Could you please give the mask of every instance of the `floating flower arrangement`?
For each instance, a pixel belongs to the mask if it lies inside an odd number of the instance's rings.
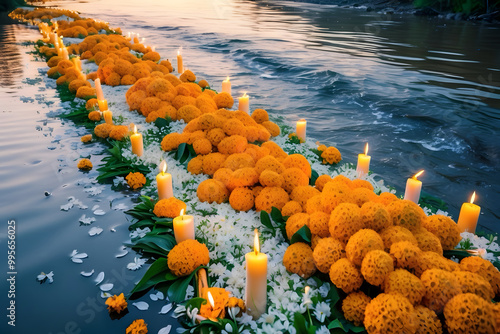
[[[435,204],[418,206],[421,184],[415,177],[409,180],[418,195],[417,200],[403,199],[368,172],[369,158],[366,146],[362,168],[340,163],[342,156],[336,147],[314,143],[305,136],[305,119],[295,129],[281,125],[265,109],[256,109],[251,113],[233,108],[229,78],[224,81],[224,91],[219,94],[190,70],[175,75],[172,63],[134,37],[122,35],[120,29],[111,29],[107,23],[82,18],[76,13],[55,9],[16,9],[10,17],[38,23],[43,38],[37,42],[37,51],[47,59],[47,76],[55,80],[62,97],[81,99],[78,107],[64,115],[92,131],[80,139],[84,143],[99,140],[110,145],[109,154],[98,168],[100,182],[111,182],[140,193],[140,202],[126,213],[132,217],[131,242],[125,246],[154,261],[132,291],[121,291],[119,295],[105,295],[110,314],[126,312],[129,303],[153,288],[157,299],[166,297],[172,304],[160,313],[167,313],[175,306],[175,313],[186,332],[257,333],[328,333],[332,332],[405,333],[494,333],[500,329],[500,308],[493,301],[500,293],[500,273],[497,268],[499,247],[495,242],[460,230],[435,199],[419,202]],[[140,318],[131,323],[125,333],[148,333],[147,324]],[[172,189],[173,194],[159,196],[160,179]],[[113,284],[101,284],[105,276],[102,272],[97,280],[103,293],[112,290]],[[144,258],[136,257],[128,269],[136,270],[146,263]],[[75,250],[71,255],[72,262],[80,263],[88,256]],[[92,168],[91,159],[79,160],[77,167],[85,171]],[[53,272],[39,275],[38,280],[52,280]],[[146,311],[148,303],[141,301],[131,304]],[[79,204],[72,198],[63,210]],[[157,176],[158,166],[163,159],[167,162]],[[105,85],[109,102],[104,97],[101,83]],[[93,223],[84,215],[80,220],[85,224]],[[172,327],[164,327],[158,333],[168,333]],[[474,244],[484,249],[473,254]],[[170,177],[164,177],[167,163]],[[71,38],[69,46],[61,37]],[[182,66],[179,52],[177,67]]]

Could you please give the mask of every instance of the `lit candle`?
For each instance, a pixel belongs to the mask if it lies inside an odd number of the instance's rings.
[[[222,92],[225,92],[231,95],[231,83],[228,75],[227,77],[222,83]]]
[[[100,100],[104,100],[104,97],[102,89],[101,84],[100,78],[96,78],[95,81],[95,86],[97,98],[98,102]],[[105,110],[108,108],[104,109]]]
[[[368,174],[371,157],[367,155],[368,151],[368,143],[366,143],[365,148],[364,154],[358,154],[357,170],[358,176],[359,177],[361,177],[367,174]]]
[[[245,91],[244,95],[238,98],[238,110],[243,111],[248,113],[249,111],[249,96],[248,96]]]
[[[182,74],[183,72],[183,61],[181,53],[181,52],[180,48],[177,52],[177,70],[179,74]]]
[[[254,242],[254,251],[250,252],[245,255],[246,263],[246,280],[245,303],[249,314],[255,319],[259,318],[266,310],[267,300],[267,266],[268,260],[266,254],[260,253],[260,247],[257,229],[255,229]]]
[[[304,119],[300,119],[296,124],[296,134],[298,138],[304,141],[306,140],[306,129],[307,121]]]
[[[406,185],[405,194],[404,199],[407,200],[413,201],[414,203],[418,204],[420,196],[422,186],[422,182],[417,179],[417,177],[421,175],[424,171],[422,170],[414,175],[413,177],[408,179]]]
[[[156,176],[158,196],[159,200],[168,198],[173,197],[172,177],[170,173],[166,173],[167,168],[167,164],[165,160],[163,160],[160,164],[160,173]]]
[[[107,124],[113,125],[112,114],[113,113],[109,110],[105,110],[101,112],[103,113],[102,114],[104,119]]]
[[[475,191],[472,195],[469,203],[463,203],[460,212],[457,225],[460,232],[461,233],[465,231],[472,233],[475,233],[476,228],[481,208],[477,205],[473,203],[475,199]]]
[[[143,139],[142,134],[138,133],[137,132],[137,128],[134,124],[134,132],[130,137],[132,148],[132,153],[133,153],[140,157],[143,153]]]
[[[178,217],[174,218],[173,223],[174,234],[177,244],[183,241],[191,239],[195,239],[194,217],[190,215],[184,215],[184,209],[182,209]]]
[[[97,102],[98,101],[99,110],[103,112],[107,110],[108,110],[108,104],[106,99],[100,100],[98,98]],[[101,92],[102,94],[102,89]]]

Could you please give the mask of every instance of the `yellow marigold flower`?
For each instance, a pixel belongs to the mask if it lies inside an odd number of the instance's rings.
[[[406,241],[400,241],[392,244],[390,248],[390,253],[395,259],[396,263],[396,267],[401,268],[414,268],[418,265],[419,257],[421,256],[421,252],[420,248],[412,242]]]
[[[390,294],[382,293],[376,297],[366,306],[364,323],[366,330],[370,333],[385,334],[415,333],[417,324],[413,306],[406,298],[398,294]]]
[[[326,237],[330,236],[329,225],[330,215],[322,211],[315,211],[317,212],[310,213],[310,217],[309,221],[308,226],[312,234],[314,234],[318,235],[323,238]]]
[[[450,218],[443,215],[433,215],[425,218],[422,222],[423,227],[438,237],[441,243],[443,250],[450,250],[456,247],[461,240],[460,232],[458,228],[456,223]]]
[[[237,135],[241,135],[245,133],[245,127],[241,121],[236,118],[232,118],[225,121],[222,128],[224,131],[228,136]]]
[[[323,174],[318,177],[315,182],[315,187],[321,192],[322,192],[325,185],[327,183],[332,180],[331,176],[326,174]]]
[[[327,146],[323,144],[320,144],[320,142],[316,142],[317,146],[318,144],[317,150],[321,152],[325,151],[327,148]]]
[[[203,244],[195,240],[188,239],[177,244],[168,254],[168,267],[175,276],[186,276],[190,274],[198,267],[202,265],[207,265],[209,261],[209,251],[205,244]]]
[[[286,223],[286,233],[289,240],[291,240],[292,236],[302,227],[305,225],[308,225],[309,221],[309,215],[306,213],[298,213],[291,216],[289,217]]]
[[[367,253],[373,250],[384,250],[384,244],[382,239],[378,233],[370,229],[361,229],[351,236],[348,241],[346,247],[346,255],[350,262],[358,266],[361,266],[363,259]]]
[[[329,237],[319,239],[314,248],[313,253],[314,262],[318,270],[324,273],[329,273],[331,267],[334,263],[340,259],[345,257],[345,252],[343,244],[339,240]]]
[[[257,212],[263,210],[270,213],[273,206],[281,210],[285,204],[289,201],[289,197],[286,191],[281,188],[277,187],[266,187],[255,197],[255,208]]]
[[[357,205],[350,203],[340,203],[331,214],[329,222],[329,230],[331,236],[338,239],[342,242],[346,244],[351,237],[353,235],[361,229],[363,228],[360,218],[359,208]]]
[[[138,80],[134,76],[130,74],[125,74],[121,79],[120,84],[123,85],[132,85]]]
[[[126,177],[127,182],[130,188],[134,190],[143,187],[146,182],[146,178],[145,177],[142,173],[138,172],[132,173],[131,171]]]
[[[435,312],[426,307],[418,304],[415,308],[415,313],[417,321],[417,330],[416,334],[442,334],[443,332],[442,328],[442,324],[440,320],[437,316]]]
[[[190,105],[195,106],[196,104],[196,100],[195,98],[191,96],[177,95],[172,101],[172,105],[178,110],[184,106],[186,106]],[[178,119],[180,119],[180,117],[178,114]],[[200,113],[201,115],[201,110]]]
[[[301,186],[307,186],[309,183],[309,179],[305,173],[299,168],[294,167],[292,168],[287,168],[282,174],[283,180],[284,180],[283,184],[283,188],[290,194],[296,187]]]
[[[82,159],[78,162],[77,167],[81,170],[88,170],[92,169],[93,166],[90,160],[85,158],[83,159]]]
[[[440,255],[443,255],[443,250],[440,239],[435,235],[423,227],[413,235],[415,236],[418,243],[418,247],[423,251],[431,251],[435,252]]]
[[[352,190],[351,195],[351,201],[356,204],[360,207],[364,204],[372,201],[376,199],[378,197],[377,196],[373,191],[366,188],[356,188]]]
[[[120,313],[126,309],[127,307],[127,301],[126,301],[123,293],[119,294],[121,295],[114,295],[110,297],[106,300],[105,304],[108,305],[108,310],[110,313],[113,312]]]
[[[391,202],[387,205],[387,209],[392,220],[394,225],[404,227],[408,229],[413,232],[419,230],[423,221],[424,221],[426,216],[422,209],[418,205],[413,202],[409,200],[400,200]]]
[[[287,168],[300,168],[309,179],[311,176],[311,167],[309,163],[305,157],[303,155],[299,154],[292,154],[288,156],[283,160],[283,165]]]
[[[272,137],[276,137],[280,135],[281,131],[280,127],[275,123],[271,121],[265,121],[260,124],[270,133],[270,134]]]
[[[342,182],[335,182],[333,181],[326,183],[321,194],[322,202],[323,207],[327,213],[332,212],[339,204],[347,202],[351,202],[351,190],[348,185],[347,185]],[[356,204],[355,206],[359,208]]]
[[[227,201],[229,197],[229,192],[226,188],[222,182],[212,179],[203,180],[199,185],[197,189],[197,193],[198,199],[202,202],[206,202],[211,203],[215,202],[219,204]]]
[[[301,213],[302,211],[302,207],[299,202],[293,201],[288,201],[283,207],[281,210],[281,212],[282,216],[289,217],[297,213]]]
[[[202,88],[210,87],[209,83],[207,82],[209,81],[202,79],[204,80],[200,80],[198,83],[198,85]]]
[[[90,83],[88,81],[81,79],[75,79],[70,82],[68,88],[71,93],[76,94],[77,90],[81,87],[85,86],[87,87],[91,87]]]
[[[372,299],[361,291],[359,292],[353,292],[347,295],[345,299],[342,302],[342,309],[345,318],[349,321],[353,322],[355,326],[362,326],[365,316],[365,309]]]
[[[271,170],[265,170],[260,173],[259,180],[260,184],[265,187],[282,187],[284,181],[283,177],[279,174]]]
[[[378,197],[377,202],[382,204],[387,207],[391,202],[399,200],[399,198],[395,195],[391,193],[387,192],[382,192]]]
[[[274,157],[277,161],[281,162],[285,161],[284,160],[288,155],[279,145],[272,141],[267,141],[260,146],[264,148],[268,149],[270,153],[269,154]]]
[[[455,262],[440,255],[434,252],[430,251],[422,252],[415,267],[412,268],[416,276],[420,277],[426,270],[431,269],[440,269],[451,272],[460,270],[459,265]]]
[[[373,186],[369,181],[360,179],[355,179],[350,182],[350,187],[353,189],[361,188],[365,188],[371,190],[372,192],[374,191],[374,187]]]
[[[203,298],[207,300],[206,303],[202,304],[199,311],[200,315],[211,320],[216,321],[225,317],[225,309],[228,304],[230,299],[228,291],[223,288],[211,287],[212,288],[205,289],[203,293]],[[208,300],[208,292],[210,292],[213,300],[214,306],[211,305]]]
[[[183,82],[192,82],[196,81],[196,77],[194,73],[188,69],[181,74],[180,79]]]
[[[203,173],[203,164],[204,156],[197,156],[190,160],[187,166],[187,171],[194,175],[197,175]]]
[[[221,92],[214,96],[213,99],[217,105],[217,108],[232,108],[233,104],[234,104],[234,100],[231,95],[225,92]]]
[[[385,228],[392,225],[389,214],[385,208],[385,206],[379,203],[373,202],[366,202],[361,206],[360,213],[362,224],[367,228],[369,228],[378,232],[382,231]]]
[[[178,107],[177,113],[177,117],[179,120],[183,120],[187,123],[201,116],[202,114],[200,110],[194,105],[186,105],[179,108]]]
[[[487,301],[491,301],[495,295],[492,287],[490,283],[484,278],[478,274],[466,271],[458,271],[454,273],[461,287],[463,293],[473,293],[481,297]]]
[[[180,143],[181,135],[181,134],[174,132],[167,134],[163,139],[161,143],[161,146],[162,150],[167,152],[170,151],[177,149]]]
[[[221,141],[217,146],[219,152],[224,154],[243,153],[247,147],[248,143],[247,138],[239,135],[232,135],[221,140]]]
[[[126,329],[126,334],[144,334],[148,333],[147,326],[143,319],[136,319],[138,320],[134,320],[130,326]]]
[[[159,53],[154,51],[150,51],[143,55],[142,59],[143,61],[150,60],[154,62],[158,62],[159,61],[161,57]]]
[[[246,168],[241,168],[233,172],[229,181],[226,185],[229,191],[233,191],[236,187],[250,187],[256,184],[259,180],[259,176],[254,168],[244,167]]]
[[[270,170],[278,174],[282,174],[284,172],[285,168],[283,164],[277,160],[274,156],[270,155],[268,155],[263,157],[257,161],[255,166],[256,170],[259,175],[265,170]]]
[[[222,129],[218,128],[214,128],[214,129],[208,131],[207,136],[206,134],[207,139],[209,139],[213,146],[218,146],[221,141],[225,138],[226,138],[226,134],[225,133]]]
[[[460,270],[472,272],[478,274],[484,278],[489,282],[493,289],[496,295],[500,295],[500,275],[499,270],[495,268],[491,262],[480,257],[475,256],[471,256],[462,259],[460,263]]]
[[[475,294],[467,293],[454,296],[446,305],[444,309],[444,314],[447,328],[450,334],[468,334],[477,333],[492,334],[497,332],[496,329],[495,317],[493,305]]]
[[[301,242],[297,242],[289,246],[285,252],[283,259],[283,263],[285,267],[289,272],[297,274],[303,278],[306,279],[312,276],[316,272],[316,268],[314,264],[313,252],[310,246],[306,244]]]
[[[87,100],[96,96],[96,93],[95,88],[86,86],[82,86],[77,90],[76,95],[77,98],[81,98]]]
[[[421,280],[416,276],[404,269],[397,269],[385,276],[385,280],[383,288],[385,293],[393,294],[398,293],[407,298],[414,305],[418,305],[421,301],[426,291],[424,286]]]
[[[209,154],[212,150],[212,145],[210,141],[208,139],[204,138],[199,138],[193,142],[193,148],[198,155],[204,155]]]
[[[232,171],[236,171],[237,169],[249,167],[251,168],[255,167],[255,163],[254,160],[249,154],[245,153],[236,153],[228,156],[224,163],[224,168],[228,168],[232,170]]]
[[[372,285],[379,286],[383,284],[386,276],[394,270],[394,266],[392,257],[389,254],[382,250],[372,250],[365,255],[361,264],[361,273],[366,281]]]
[[[269,121],[269,116],[267,111],[263,109],[256,109],[252,112],[251,116],[258,124],[262,123],[266,121]]]
[[[253,208],[255,199],[254,196],[253,191],[248,188],[244,187],[238,187],[232,191],[229,197],[229,202],[231,206],[234,210],[241,211],[247,211]]]
[[[335,164],[339,163],[342,159],[340,151],[336,148],[331,146],[322,152],[321,157],[322,159],[323,157],[323,164]]]
[[[363,278],[359,269],[346,258],[341,258],[332,265],[329,272],[329,275],[332,282],[338,288],[342,289],[345,293],[349,293],[353,291],[358,290],[361,286],[363,282]]]
[[[227,158],[227,155],[217,152],[213,153],[211,153],[205,156],[203,160],[203,172],[208,175],[214,175],[215,172],[219,169],[223,167],[224,163]]]
[[[98,124],[94,129],[94,134],[99,137],[101,138],[105,138],[109,137],[109,135],[114,126],[110,124],[104,123],[100,124]]]
[[[227,185],[229,182],[229,181],[231,178],[233,171],[227,168],[219,168],[214,174],[212,178],[221,182],[227,187]],[[254,196],[255,198],[255,194],[254,192]]]
[[[158,217],[174,218],[178,216],[182,209],[186,210],[186,204],[182,201],[174,197],[171,197],[167,199],[162,199],[157,202],[154,207],[153,213]]]
[[[92,134],[88,134],[81,137],[81,142],[86,143],[90,142],[92,139]]]
[[[392,244],[401,241],[409,241],[415,245],[419,245],[417,241],[413,235],[410,230],[400,226],[389,226],[384,229],[379,233],[384,243],[385,251],[389,251]]]
[[[423,305],[426,306],[438,314],[442,313],[444,307],[449,300],[462,292],[460,284],[454,274],[440,269],[427,269],[421,276],[421,280],[425,288],[426,293],[423,299]]]
[[[98,111],[92,111],[88,114],[88,118],[92,121],[96,122],[101,120],[101,113]]]
[[[116,140],[121,141],[126,137],[127,137],[130,131],[128,126],[124,125],[117,125],[113,127],[114,128],[110,131],[109,136],[110,138]]]

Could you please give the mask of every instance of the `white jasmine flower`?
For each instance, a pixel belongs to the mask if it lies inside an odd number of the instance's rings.
[[[47,279],[49,283],[53,283],[53,278],[54,274],[53,271],[51,271],[47,274],[46,274],[43,272],[42,271],[40,275],[37,275],[37,280],[41,282],[42,282]]]
[[[152,230],[149,229],[149,227],[145,227],[144,229],[138,228],[131,232],[130,234],[130,238],[133,239],[138,238],[142,238],[148,233]]]
[[[330,334],[330,332],[326,326],[324,325],[322,326],[316,330],[316,334]]]
[[[324,302],[319,302],[315,307],[314,314],[317,319],[322,323],[326,320],[325,319],[331,315],[331,310],[329,304],[328,304]]]
[[[135,270],[134,271],[139,269],[146,263],[146,259],[135,257],[134,260],[135,261],[128,264],[127,265],[127,269],[131,270]]]

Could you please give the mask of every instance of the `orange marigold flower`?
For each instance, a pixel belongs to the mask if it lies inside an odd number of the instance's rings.
[[[392,225],[392,221],[384,205],[374,202],[365,202],[361,207],[360,213],[362,222],[365,227],[372,229],[378,232],[382,231],[385,228]]]
[[[162,139],[161,146],[162,150],[167,152],[170,151],[177,149],[179,145],[181,142],[181,134],[174,132],[168,134]]]
[[[308,225],[309,221],[309,214],[305,213],[297,213],[289,217],[286,223],[286,233],[289,240],[291,240],[292,236],[302,227],[305,225]]]
[[[353,322],[355,326],[362,326],[365,316],[365,309],[372,299],[361,291],[359,292],[353,292],[347,295],[347,297],[343,300],[342,305],[342,310],[346,319]]]
[[[213,153],[210,153],[204,157],[203,162],[203,173],[207,174],[208,175],[214,175],[215,172],[219,169],[223,167],[224,163],[227,158],[227,155],[217,152]]]
[[[92,139],[92,134],[88,134],[81,137],[81,142],[86,143],[90,142]]]
[[[350,202],[351,198],[351,190],[348,185],[347,185],[342,182],[334,182],[333,180],[327,183],[326,183],[321,194],[321,200],[324,210],[328,213],[332,212],[336,207],[342,203]]]
[[[446,305],[444,309],[444,314],[446,322],[446,326],[450,334],[477,333],[497,333],[496,329],[495,314],[493,305],[475,294],[465,293],[453,297]]]
[[[329,272],[329,275],[332,282],[338,288],[342,289],[345,293],[349,293],[353,291],[358,290],[361,286],[363,282],[363,277],[359,269],[346,258],[341,258],[332,265]]]
[[[385,278],[388,274],[394,270],[393,260],[389,254],[382,250],[373,250],[368,252],[363,259],[361,266],[361,272],[365,280],[372,285],[379,286],[383,284]]]
[[[330,215],[322,211],[315,211],[317,212],[310,213],[310,217],[308,226],[312,234],[314,234],[318,235],[323,238],[326,237],[330,236],[329,227],[329,223]]]
[[[247,138],[239,135],[232,135],[221,140],[221,141],[217,146],[219,152],[224,154],[243,153],[247,147],[248,143]]]
[[[244,187],[238,187],[232,191],[229,197],[229,202],[231,206],[234,210],[241,211],[247,211],[253,208],[255,199],[254,196],[253,191],[248,188]]]
[[[156,203],[154,207],[153,213],[158,217],[174,218],[178,216],[182,209],[186,210],[186,204],[182,201],[174,197],[169,197],[171,198],[161,200]]]
[[[435,235],[423,227],[413,235],[415,236],[418,243],[418,247],[423,251],[431,251],[435,252],[440,255],[443,255],[443,249],[439,238]]]
[[[94,132],[95,135],[101,138],[105,138],[109,137],[109,135],[114,126],[110,124],[106,123],[101,123],[103,124],[99,124],[95,127]]]
[[[346,256],[354,265],[361,266],[363,259],[367,253],[373,250],[384,250],[384,244],[382,239],[378,233],[370,229],[361,229],[351,236],[348,241],[346,247]]]
[[[333,147],[329,147],[321,153],[321,158],[323,158],[322,164],[335,164],[339,163],[342,159],[340,151],[337,148]]]
[[[259,176],[255,170],[255,168],[245,167],[246,168],[241,168],[233,172],[229,181],[227,185],[228,190],[231,191],[238,187],[250,187],[256,184],[259,180]]]
[[[283,162],[283,161],[288,155],[278,144],[272,141],[266,141],[260,146],[269,150],[271,156],[275,157],[279,162]]]
[[[92,121],[96,122],[101,120],[101,113],[98,111],[92,111],[88,114],[88,118]]]
[[[110,297],[106,300],[105,304],[108,305],[108,310],[110,313],[113,312],[120,313],[127,308],[127,301],[126,301],[123,293],[119,294],[121,295],[114,295]]]
[[[212,179],[203,180],[199,185],[197,189],[197,193],[198,199],[202,202],[206,202],[211,203],[215,202],[219,204],[227,201],[229,196],[229,192],[222,182]]]
[[[399,226],[390,226],[380,231],[380,235],[384,243],[385,251],[389,251],[392,244],[401,241],[408,241],[414,244],[414,245],[418,245],[418,243],[411,231],[403,227]]]
[[[77,167],[81,170],[88,170],[92,169],[93,166],[90,160],[85,158],[83,159],[82,159],[78,162]]]
[[[450,250],[456,247],[461,240],[460,232],[456,223],[449,217],[442,215],[433,215],[427,217],[423,219],[422,224],[424,228],[438,237],[441,243],[443,250]]]
[[[290,201],[286,203],[281,210],[281,212],[282,216],[289,217],[297,213],[303,212],[302,211],[302,207],[299,202],[294,201]]]
[[[443,334],[443,326],[440,320],[437,316],[435,312],[426,307],[418,304],[415,308],[415,313],[417,320],[417,330],[416,334]]]
[[[331,236],[338,239],[344,243],[347,243],[350,238],[353,235],[363,227],[360,218],[359,208],[357,205],[350,203],[340,203],[331,214],[329,222],[329,230]]]
[[[110,138],[116,140],[121,141],[126,137],[127,137],[130,131],[128,126],[124,125],[117,125],[113,127],[114,128],[110,131],[109,136]]]
[[[284,180],[283,184],[283,188],[290,194],[296,187],[301,186],[307,186],[309,183],[309,179],[305,173],[299,168],[294,167],[292,168],[287,168],[282,174],[283,180]]]
[[[208,139],[209,139],[213,146],[218,146],[221,141],[225,138],[226,138],[226,134],[225,133],[222,129],[218,128],[214,128],[214,129],[209,130],[206,136],[207,138]]]
[[[390,294],[382,293],[376,297],[366,306],[364,324],[366,329],[369,333],[388,334],[415,333],[417,324],[413,306],[408,300],[408,299],[398,294]]]
[[[186,276],[192,273],[199,266],[208,264],[210,259],[208,249],[205,244],[201,243],[196,240],[189,239],[179,243],[169,252],[167,260],[168,267],[175,276]]]
[[[364,204],[374,200],[377,199],[377,195],[371,190],[366,188],[356,188],[352,190],[351,195],[351,201],[358,205],[360,207]]]
[[[393,294],[398,293],[407,298],[414,305],[418,305],[421,301],[425,293],[425,288],[421,280],[416,276],[404,269],[397,269],[387,275],[386,275],[384,284],[383,288],[386,293]]]
[[[255,167],[255,163],[254,160],[249,154],[245,153],[236,153],[228,156],[224,163],[224,168],[228,168],[232,170],[232,171],[236,171],[237,169],[249,167],[251,168]]]
[[[463,293],[473,293],[481,297],[486,301],[490,301],[494,298],[495,294],[491,285],[487,280],[478,274],[466,271],[458,271],[454,273],[461,287]]]
[[[284,165],[271,155],[268,155],[263,157],[257,161],[255,166],[256,170],[259,175],[265,170],[269,170],[273,171],[278,174],[282,174],[283,173],[285,169]]]
[[[187,123],[201,116],[202,112],[194,105],[185,105],[177,109],[177,117],[179,120],[183,120]]]
[[[234,104],[234,100],[231,95],[225,92],[221,92],[214,96],[213,99],[217,105],[217,108],[232,108],[233,104]]]
[[[329,273],[332,264],[333,264],[340,259],[345,257],[345,252],[343,244],[338,240],[334,238],[328,237],[319,239],[314,248],[313,254],[314,262],[318,270],[324,273]]]
[[[127,182],[130,188],[134,190],[143,187],[146,182],[146,178],[145,177],[142,173],[138,172],[132,173],[131,171],[126,177]]]
[[[225,309],[229,303],[230,297],[229,298],[230,293],[223,288],[213,287],[203,290],[203,298],[207,300],[206,303],[202,304],[199,311],[200,315],[211,320],[217,321],[217,319],[223,319],[225,316]],[[208,299],[208,295],[209,291],[212,297],[214,305],[213,306],[209,303]]]
[[[266,121],[269,121],[269,116],[267,111],[263,109],[256,109],[252,112],[251,116],[258,124],[262,123]]]
[[[265,129],[269,132],[272,137],[276,137],[280,135],[281,131],[280,127],[275,123],[271,121],[263,121],[261,125],[265,127]]]
[[[396,262],[396,266],[399,268],[413,268],[417,266],[421,255],[421,251],[419,247],[413,243],[408,241],[400,241],[392,244],[390,248],[390,253],[394,258]]]
[[[462,259],[460,263],[460,270],[472,272],[478,274],[487,280],[491,285],[496,295],[500,295],[500,272],[494,266],[491,262],[480,257],[476,256],[470,256]]]
[[[460,284],[454,274],[440,269],[427,269],[421,276],[421,280],[425,288],[425,293],[422,304],[434,311],[438,314],[442,313],[445,306],[452,298],[462,292]],[[478,297],[479,299],[483,300],[482,298]]]
[[[411,231],[418,231],[420,228],[422,223],[425,219],[426,216],[422,209],[416,204],[414,202],[407,200],[400,200],[391,202],[387,205],[387,209],[390,215],[394,225],[405,227]]]
[[[196,156],[190,160],[187,166],[187,171],[194,175],[197,175],[203,173],[203,164],[204,156]]]
[[[255,199],[255,208],[257,212],[263,210],[270,213],[273,206],[281,210],[285,204],[289,201],[289,197],[287,192],[281,188],[277,187],[264,187],[260,192]]]
[[[288,156],[283,160],[283,165],[287,168],[297,168],[301,169],[308,178],[310,178],[312,172],[310,164],[304,156],[300,154],[292,154]]]
[[[136,319],[138,320],[134,320],[130,326],[126,329],[126,334],[144,334],[148,333],[147,326],[143,319]]]
[[[285,267],[289,272],[297,274],[303,278],[306,279],[312,276],[316,272],[316,268],[314,264],[313,252],[310,246],[306,244],[301,242],[297,242],[289,246],[285,252],[283,259],[283,263]]]
[[[210,141],[208,139],[204,138],[199,138],[193,142],[193,148],[198,155],[204,155],[209,154],[212,150],[212,145]]]
[[[283,185],[284,181],[283,177],[279,174],[271,170],[265,170],[260,173],[259,180],[260,184],[265,187],[280,187]]]
[[[331,176],[326,174],[323,174],[318,177],[315,182],[315,186],[321,193],[326,183],[332,180]]]

